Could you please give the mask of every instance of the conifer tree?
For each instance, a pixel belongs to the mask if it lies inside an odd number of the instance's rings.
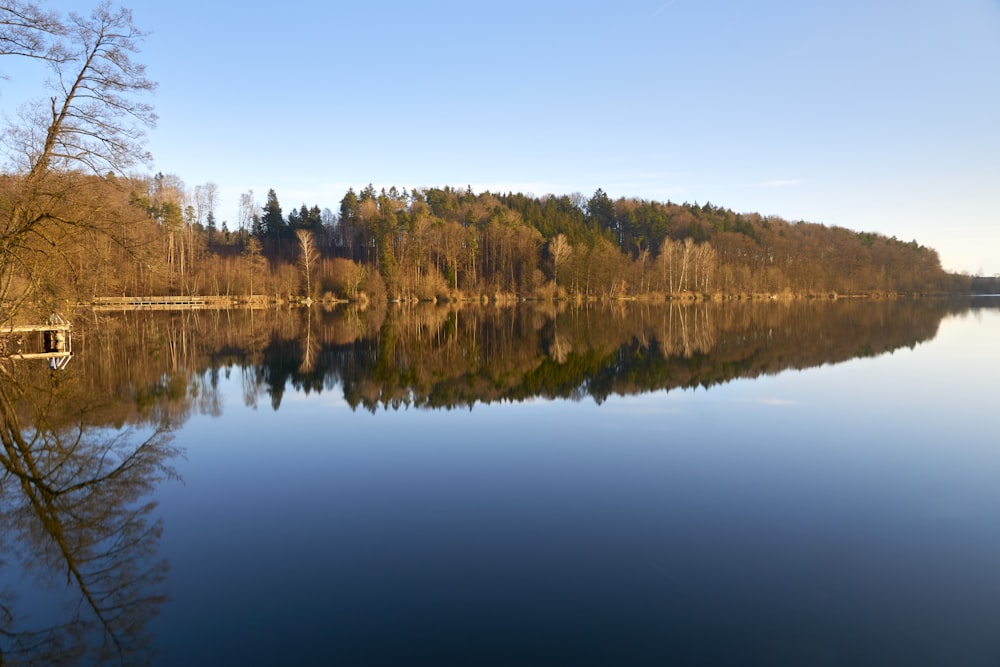
[[[274,189],[269,189],[266,201],[262,209],[261,224],[261,230],[264,237],[280,242],[281,237],[284,233],[285,221],[282,215],[282,211],[276,194]]]

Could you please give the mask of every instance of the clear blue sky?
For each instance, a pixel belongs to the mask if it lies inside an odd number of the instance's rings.
[[[129,2],[139,26],[151,31],[139,58],[160,86],[153,100],[161,121],[149,137],[157,171],[176,174],[192,187],[212,180],[223,194],[218,217],[235,223],[238,194],[252,188],[260,202],[273,187],[285,211],[305,203],[335,210],[348,186],[471,186],[476,190],[590,195],[599,186],[612,195],[704,203],[881,233],[935,247],[948,270],[1000,274],[1000,0],[849,0],[814,2],[795,0],[621,0],[469,2],[225,2],[176,0],[169,2]],[[94,3],[52,1],[49,7],[89,9]]]

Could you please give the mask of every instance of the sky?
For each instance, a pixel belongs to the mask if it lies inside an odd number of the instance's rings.
[[[285,212],[304,204],[336,211],[348,187],[452,187],[558,195],[603,189],[612,196],[704,204],[874,232],[934,247],[948,271],[1000,275],[1000,0],[753,0],[620,0],[464,2],[324,2],[289,0],[282,2],[129,2],[137,26],[150,32],[136,57],[159,86],[152,100],[160,120],[147,137],[154,160],[148,171],[176,174],[191,188],[211,181],[220,187],[218,218],[235,227],[239,194],[252,189],[260,204],[273,187]],[[26,84],[4,63],[8,80],[0,82],[0,109],[6,116]],[[89,12],[95,1],[48,1],[48,8]]]

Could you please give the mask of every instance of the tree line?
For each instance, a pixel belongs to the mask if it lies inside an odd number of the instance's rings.
[[[168,294],[359,300],[507,299],[520,298],[587,300],[631,298],[669,299],[710,297],[925,293],[969,291],[968,278],[946,274],[934,249],[877,234],[736,212],[716,206],[610,197],[600,189],[592,197],[480,192],[450,188],[348,190],[335,213],[318,205],[302,205],[285,214],[273,189],[262,206],[252,203],[252,192],[241,196],[246,216],[231,230],[227,222],[217,223],[217,187],[210,183],[189,190],[177,176],[99,176],[70,172],[61,174],[55,193],[35,195],[35,202],[50,218],[36,227],[30,270],[21,287],[38,295],[85,300],[95,296]],[[9,173],[0,180],[0,205],[10,211],[25,178]],[[71,218],[86,224],[64,225]]]

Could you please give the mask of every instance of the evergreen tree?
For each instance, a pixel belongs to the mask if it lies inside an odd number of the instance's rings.
[[[304,218],[306,221],[306,228],[314,232],[317,232],[321,230],[323,223],[323,216],[322,211],[318,205],[315,205],[308,210],[308,215]]]
[[[357,260],[360,256],[360,245],[359,214],[360,203],[352,188],[350,188],[340,203],[340,211],[338,229],[339,233],[337,236],[347,258]]]
[[[340,203],[340,219],[341,223],[349,222],[352,223],[356,217],[359,203],[358,199],[352,188],[350,188]]]
[[[591,199],[587,203],[587,218],[597,223],[601,229],[606,229],[613,226],[614,210],[614,205],[608,196],[602,189],[598,188]]]
[[[302,226],[302,219],[300,214],[299,209],[292,208],[289,213],[287,223],[289,228],[294,231],[300,229]]]
[[[285,231],[285,221],[282,215],[282,210],[280,206],[274,189],[269,189],[267,196],[266,202],[262,209],[263,214],[261,217],[261,228],[263,236],[279,242]]]
[[[210,211],[207,214],[206,221],[207,239],[210,246],[214,244],[218,229],[215,220],[214,212]]]

